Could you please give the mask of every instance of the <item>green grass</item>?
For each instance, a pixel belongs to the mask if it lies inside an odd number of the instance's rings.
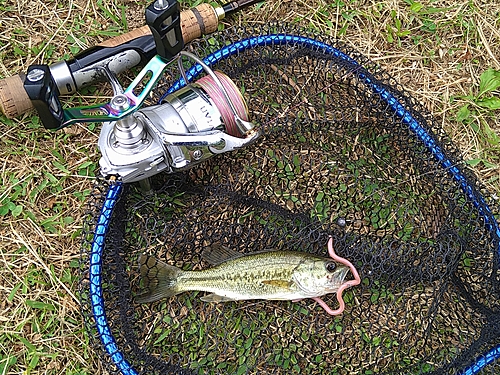
[[[102,372],[97,355],[88,347],[77,300],[73,297],[76,291],[77,273],[74,262],[79,253],[82,218],[93,180],[97,172],[99,155],[96,148],[99,125],[75,126],[64,132],[53,133],[42,128],[37,115],[29,114],[13,121],[0,117],[0,321],[0,374],[93,374]],[[491,1],[402,1],[396,2],[343,0],[269,1],[224,21],[224,26],[280,19],[289,22],[296,22],[317,32],[337,36],[341,41],[363,53],[386,69],[414,96],[433,112],[463,152],[468,163],[491,192],[500,192],[500,123],[499,96],[500,80],[498,20],[498,7]],[[146,1],[123,4],[119,1],[75,2],[60,1],[15,3],[0,0],[3,33],[0,37],[0,74],[4,77],[24,72],[31,63],[51,63],[65,59],[111,36],[142,26]],[[83,104],[95,102],[101,93],[99,89],[89,88],[72,100]],[[301,173],[294,159],[276,161],[283,164],[283,180]],[[243,334],[235,349],[243,354],[253,338],[234,324],[233,330]],[[273,361],[290,369],[294,366],[294,349]],[[397,345],[388,338],[366,336],[366,345]],[[323,218],[332,211],[333,207],[318,204],[311,215]],[[203,328],[191,325],[188,329],[203,340]],[[376,299],[391,298],[388,291],[377,288]],[[318,368],[324,363],[320,353],[314,353]],[[198,1],[183,2],[183,6],[198,5]],[[164,343],[159,332],[156,345]],[[333,330],[342,329],[340,324],[334,323]]]
[[[471,166],[480,166],[490,169],[496,169],[500,163],[500,135],[490,124],[498,119],[498,113],[500,109],[500,97],[497,92],[500,87],[500,70],[496,70],[490,68],[481,74],[479,83],[479,87],[474,87],[469,94],[458,99],[467,102],[457,111],[456,120],[471,128],[477,136],[479,143],[478,147],[479,151],[477,157],[466,161]],[[498,182],[498,176],[494,176],[489,179],[489,182],[494,183]]]

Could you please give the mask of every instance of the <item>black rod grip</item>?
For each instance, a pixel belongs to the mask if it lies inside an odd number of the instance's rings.
[[[146,8],[145,16],[147,25],[150,27],[155,42],[157,54],[163,58],[169,60],[179,53],[183,49],[184,45],[180,16],[180,6],[176,0],[165,0],[161,1],[157,0]]]
[[[50,129],[56,129],[60,128],[63,122],[64,116],[63,108],[59,99],[59,91],[53,79],[48,65],[31,65],[28,69],[24,83],[24,88],[34,107],[37,111],[42,122],[45,128]]]

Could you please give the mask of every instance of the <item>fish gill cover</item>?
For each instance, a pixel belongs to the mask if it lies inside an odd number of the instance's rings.
[[[152,180],[152,191],[144,192],[135,184],[113,191],[104,180],[99,182],[91,201],[82,254],[81,297],[88,330],[95,346],[103,348],[103,361],[110,373],[180,374],[413,374],[500,373],[500,366],[489,362],[500,345],[499,298],[500,293],[498,211],[492,199],[463,163],[458,151],[437,122],[387,74],[357,52],[332,40],[278,24],[252,28],[232,28],[191,44],[187,49],[201,56],[212,56],[212,67],[227,74],[241,88],[252,119],[265,133],[254,145],[212,159],[184,173],[158,176]],[[330,316],[314,300],[288,301],[255,300],[219,303],[202,302],[203,292],[186,292],[151,303],[139,304],[133,298],[141,292],[139,257],[145,253],[183,270],[204,270],[211,266],[202,256],[204,249],[217,244],[244,254],[269,249],[306,252],[327,257],[328,237],[332,236],[336,254],[349,260],[358,269],[362,283],[344,291],[345,309],[341,315]],[[160,98],[178,77],[167,73],[157,93]],[[322,298],[332,308],[339,306],[334,293]],[[94,251],[96,237],[102,242],[102,254]],[[104,215],[106,228],[95,222]]]

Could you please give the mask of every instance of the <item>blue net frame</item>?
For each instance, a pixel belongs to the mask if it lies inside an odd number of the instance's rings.
[[[246,38],[230,44],[205,57],[204,62],[211,67],[219,62],[242,51],[260,46],[278,46],[292,44],[329,54],[341,59],[353,69],[358,70],[358,75],[373,92],[383,98],[386,104],[408,127],[419,140],[423,143],[453,180],[458,183],[466,196],[474,205],[483,219],[485,226],[491,235],[491,240],[495,243],[498,253],[495,257],[497,261],[500,257],[500,229],[492,211],[483,196],[469,180],[459,167],[448,157],[446,152],[433,137],[420,123],[385,87],[372,82],[371,74],[367,71],[353,58],[334,47],[328,44],[309,37],[279,33]],[[121,373],[127,375],[135,375],[139,372],[134,369],[133,364],[129,363],[124,352],[118,346],[111,329],[106,315],[102,286],[102,257],[113,211],[125,187],[118,181],[110,183],[97,219],[91,242],[88,267],[90,288],[88,298],[90,302],[96,329],[104,350]],[[500,358],[500,345],[494,347],[479,357],[471,360],[470,365],[462,369],[461,375],[470,375],[479,373],[487,366]],[[199,65],[195,65],[187,71],[187,78],[192,81],[196,79],[203,70]],[[186,84],[181,78],[166,93],[178,90]]]

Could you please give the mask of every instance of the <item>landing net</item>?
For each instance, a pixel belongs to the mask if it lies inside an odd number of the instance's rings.
[[[500,292],[498,207],[461,159],[459,152],[436,120],[388,74],[354,50],[333,40],[287,26],[276,24],[253,28],[232,28],[188,45],[187,49],[230,77],[241,90],[253,121],[264,133],[254,145],[231,153],[220,155],[186,172],[152,178],[150,192],[133,185],[99,181],[91,199],[82,254],[81,300],[89,334],[111,373],[138,374],[364,374],[499,374],[500,366],[494,362],[500,354]],[[333,236],[336,253],[354,263],[363,282],[343,292],[347,307],[341,316],[330,316],[314,301],[241,301],[215,304],[201,301],[202,292],[188,292],[150,304],[135,304],[134,295],[139,291],[138,256],[144,252],[187,271],[209,268],[200,253],[215,242],[242,253],[268,249],[305,251],[326,256],[328,237]],[[168,72],[156,93],[159,100],[165,92],[179,88],[178,72]],[[187,71],[193,81],[204,74],[198,66]],[[331,307],[337,305],[334,293],[323,298]]]

